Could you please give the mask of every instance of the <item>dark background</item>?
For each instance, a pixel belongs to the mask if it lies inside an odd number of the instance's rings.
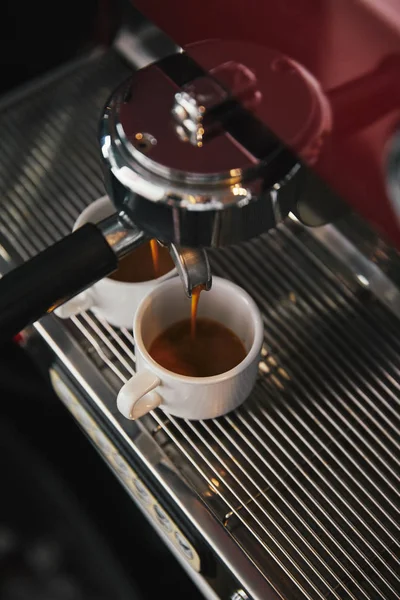
[[[70,500],[75,503],[81,519],[100,537],[132,585],[131,600],[170,597],[182,599],[200,600],[201,596],[186,574],[97,453],[51,388],[46,375],[23,349],[13,343],[0,347],[0,431],[9,431],[17,450],[5,446],[3,451],[0,438],[0,479],[2,483],[0,495],[0,599],[5,600],[75,600],[74,596],[30,594],[6,597],[1,594],[2,581],[9,576],[3,562],[1,533],[8,520],[22,539],[21,543],[26,548],[27,540],[46,538],[53,529],[57,538],[57,529],[53,527],[51,512],[59,511],[62,522],[64,509],[57,506],[59,500],[63,502],[65,498],[49,498],[41,493],[40,472],[38,486],[23,481],[24,477],[12,467],[14,458],[20,460],[18,444],[22,445],[25,454],[21,456],[25,468],[34,476],[37,462],[46,469],[45,478],[59,480]],[[77,549],[82,555],[80,562],[84,564],[92,552],[91,542],[83,549],[80,543],[80,526],[76,524],[75,538]],[[22,511],[33,525],[33,530],[21,529],[19,516]],[[93,600],[120,600],[118,595],[98,597]],[[37,503],[45,511],[42,520],[36,516]],[[92,600],[91,596],[77,596],[76,600]],[[107,570],[107,564],[99,564],[97,568]],[[3,485],[5,478],[11,482],[8,486]],[[12,510],[7,511],[7,502],[11,504]],[[65,521],[72,517],[67,513]],[[71,527],[75,527],[73,515]],[[101,563],[101,556],[95,560]],[[21,566],[19,573],[25,572]]]
[[[1,70],[0,91],[4,92],[30,79],[39,75],[82,52],[99,34],[100,15],[106,10],[106,4],[101,0],[84,0],[80,2],[73,0],[57,2],[42,1],[36,2],[3,0],[1,4],[0,35],[0,66]]]

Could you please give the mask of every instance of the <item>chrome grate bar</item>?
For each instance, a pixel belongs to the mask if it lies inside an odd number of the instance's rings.
[[[335,521],[329,518],[328,512],[324,510],[321,504],[318,505],[310,495],[310,498],[314,503],[329,520],[333,527],[341,534],[354,550],[358,550],[364,559],[368,562],[367,557],[354,542],[351,538],[347,536],[343,529],[338,526]],[[288,438],[280,428],[273,423],[278,431],[299,455],[304,459],[304,456],[294,442]],[[330,496],[325,494],[315,481],[309,478],[314,488],[327,502],[331,501]],[[270,435],[257,417],[250,413],[250,416],[259,427],[264,434]],[[335,512],[350,526],[352,526],[345,514],[335,507]],[[281,446],[281,450],[285,453],[295,467],[301,471],[301,467],[296,461],[292,460],[291,455],[287,453]],[[239,416],[241,423],[250,431],[254,434],[254,430],[249,425],[241,416]],[[316,475],[320,477],[320,473],[316,467],[311,464],[311,462],[305,459],[308,464],[312,467]],[[339,496],[334,488],[331,487],[331,491],[337,495],[341,501],[345,503],[345,499]],[[369,563],[370,567],[374,570],[377,576],[380,577],[380,575],[373,566],[372,563]],[[261,443],[265,450],[267,450],[266,446],[261,439],[257,440]],[[279,443],[276,438],[271,438],[279,447]],[[264,417],[269,417],[265,411],[261,411]],[[348,559],[351,560],[351,557],[342,549]],[[369,583],[374,587],[373,581],[369,580]],[[379,559],[380,555],[374,552]],[[346,506],[350,511],[350,505]],[[357,567],[352,560],[353,566]],[[396,578],[398,579],[397,575],[393,573]],[[359,532],[353,528],[353,531]],[[294,477],[291,478],[295,481]]]
[[[240,477],[236,476],[219,454],[215,452],[215,457],[219,462],[222,467],[234,480],[237,485],[247,494],[247,487],[250,483],[258,492],[250,498],[251,502],[255,504],[262,514],[263,521],[267,520],[276,528],[284,539],[291,547],[293,551],[298,553],[300,557],[304,560],[308,567],[313,570],[313,566],[304,553],[300,551],[294,542],[271,516],[269,511],[263,507],[256,497],[261,496],[268,501],[271,506],[278,514],[284,522],[285,526],[291,528],[294,535],[298,537],[307,550],[312,554],[314,553],[313,547],[301,533],[294,526],[291,522],[281,510],[278,505],[271,500],[255,480],[248,473],[244,466],[236,460],[235,462],[240,472]],[[218,436],[213,433],[207,423],[203,422],[202,425],[226,456],[232,458],[232,454]],[[315,569],[314,573],[329,590],[334,597],[341,598],[321,575]],[[188,423],[191,429],[212,452],[212,447],[208,444],[191,423]],[[325,562],[321,556],[317,556],[317,559],[324,568],[326,568],[331,575],[336,576]],[[220,425],[220,431],[231,441],[232,439]],[[310,582],[314,591],[319,594],[319,590]],[[247,502],[243,507],[248,510],[250,502]],[[261,528],[266,531],[266,529],[261,523]],[[247,459],[248,462],[251,466],[252,461]],[[259,473],[264,480],[265,478],[263,474]],[[354,597],[351,593],[349,597]]]
[[[398,448],[398,444],[390,434],[382,428],[371,413],[367,410],[353,393],[354,384],[345,373],[343,374],[335,363],[331,362],[328,370],[320,355],[330,356],[319,345],[310,350],[311,357],[322,371],[326,371],[328,376],[337,369],[340,380],[336,382],[340,390],[348,400],[352,401],[381,431]],[[270,321],[269,326],[273,335],[276,340],[283,339],[290,349],[295,349],[295,342],[300,342],[304,333],[300,332],[300,337],[296,330],[299,329],[296,323],[290,317],[288,311],[282,308],[284,318],[279,320],[277,325]],[[398,464],[398,459],[392,452],[362,420],[351,407],[349,407],[335,390],[329,390],[336,400],[357,422],[374,441]],[[350,427],[359,440],[371,450],[382,464],[382,467],[390,470],[392,475],[398,480],[399,476],[394,470],[390,468],[385,460],[377,451],[373,449],[363,437],[363,433],[350,425],[334,404],[330,404],[330,408],[341,421]],[[304,378],[306,387],[302,387],[303,391],[307,394],[307,387],[312,386],[313,382],[307,371],[307,364],[304,371],[298,363],[295,368],[299,369],[299,376],[296,380],[296,385],[301,386]],[[268,283],[272,293],[272,302],[276,291],[279,298],[283,290],[274,289],[269,278]],[[375,469],[378,476],[382,477],[382,472],[370,460],[369,465]],[[400,489],[386,479],[386,483],[391,486],[394,492],[398,494]],[[363,400],[367,400],[362,390],[356,390]],[[243,275],[248,266],[244,262]],[[347,388],[342,382],[343,378],[349,386]],[[368,456],[363,455],[364,460],[368,460]],[[230,265],[226,264],[224,268],[228,269]],[[295,341],[290,340],[296,335]],[[283,338],[283,332],[288,336]],[[258,299],[262,298],[261,293]],[[376,410],[376,406],[371,407]]]
[[[384,582],[393,593],[396,593],[395,589],[383,578],[379,571],[358,546],[354,543],[352,539],[347,536],[344,531],[339,528],[331,518],[330,524],[335,526],[338,532],[342,534],[353,549],[357,551],[364,559],[375,574],[379,578]],[[226,470],[226,463],[212,451],[212,449],[210,445],[198,431],[193,424],[189,422],[187,425],[197,436],[203,445],[214,454],[214,460],[216,457],[218,461],[225,469],[226,473],[232,476],[232,471],[228,468]],[[248,511],[249,501],[254,503],[260,508],[260,504],[257,499],[257,495],[253,494],[250,495],[246,502],[243,502],[242,497],[235,493],[232,487],[228,486],[228,490],[232,491],[236,501],[239,501],[239,507],[243,507],[245,505]],[[183,436],[185,433],[182,427],[176,419],[170,418],[165,425],[159,418],[155,418],[159,426],[170,433],[169,429],[173,424]],[[367,593],[361,587],[357,580],[353,576],[349,575],[349,571],[334,557],[337,566],[340,565],[343,571],[356,586],[363,593],[365,597],[369,597]],[[286,435],[286,441],[290,443],[292,447],[296,450],[296,454],[298,454],[313,468],[312,462],[308,460],[290,439]],[[214,475],[218,475],[218,471],[213,470],[212,477],[205,475],[203,471],[202,472],[209,485],[215,488],[215,481],[218,481]],[[382,542],[377,536],[376,541],[380,542],[380,547],[382,547],[391,555],[394,560],[398,557],[391,551],[389,547]],[[344,551],[345,556],[349,559],[352,565],[360,572],[362,571],[356,562],[352,559],[350,555]],[[254,437],[254,429],[249,426],[248,422],[246,422],[239,412],[239,417],[244,426],[247,427]],[[231,420],[228,416],[226,420],[229,424],[232,430],[238,432],[243,437],[241,430],[234,426]],[[377,594],[380,591],[371,578],[366,579]],[[234,476],[235,483],[240,487],[243,492],[246,488],[240,480]],[[259,408],[262,415],[271,421],[271,413]],[[383,531],[390,537],[392,541],[396,542],[396,539],[387,528],[383,527]],[[111,332],[114,339],[118,337],[113,329],[105,323],[103,326]],[[209,467],[213,468],[211,462],[205,457],[204,453],[200,453],[200,457],[204,460]],[[395,571],[388,566],[387,563],[384,563],[391,573],[393,577],[395,577],[398,582],[398,577]],[[230,508],[234,508],[233,512],[238,518],[242,519],[239,511],[235,508],[233,503]],[[370,510],[369,515],[375,522],[382,527],[382,525]],[[331,452],[330,454],[334,461],[346,471],[342,464],[338,461],[334,455]],[[280,367],[280,372],[285,374],[283,378],[286,381],[290,380],[287,371],[283,371]],[[352,481],[356,483],[360,489],[362,489],[360,485],[347,469],[347,473],[352,479]],[[349,521],[342,512],[337,513],[344,519],[345,523],[350,524]],[[199,454],[198,446],[192,442],[190,442],[192,448]],[[286,453],[286,454],[294,466],[298,468],[298,466],[296,462],[292,460],[290,454]],[[351,494],[353,498],[359,501],[356,495],[348,488],[346,492]],[[374,501],[376,507],[383,511],[382,506],[380,506],[375,502],[373,497],[369,495],[370,500]],[[334,488],[331,488],[331,491],[336,494],[341,501],[343,501],[343,497],[336,492]],[[258,488],[258,494],[265,497],[265,493],[262,488]],[[103,342],[110,348],[110,345],[103,333]],[[260,419],[251,414],[250,415],[260,426]],[[391,525],[398,529],[397,523],[391,518]],[[210,432],[210,426],[202,423],[203,428]],[[308,447],[312,449],[315,456],[319,456],[318,452],[308,444]],[[125,332],[125,338],[132,340],[131,335],[127,332]],[[275,424],[281,435],[285,435],[281,428]],[[375,558],[381,560],[380,555],[375,551]],[[245,469],[239,464],[241,473],[245,473]],[[216,422],[222,432],[222,427],[218,419]],[[321,489],[316,484],[315,487],[316,490],[321,493]],[[354,530],[361,536],[361,540],[365,542],[365,539],[363,538],[358,530]],[[348,597],[353,597],[353,594],[346,588],[348,592]],[[171,439],[173,439],[174,443],[178,443],[175,437],[171,435]],[[291,426],[292,431],[298,436],[298,432]],[[330,497],[325,495],[324,498],[326,501],[330,501]],[[261,507],[264,517],[268,513]],[[300,437],[303,443],[306,443],[305,438],[301,436]],[[330,542],[335,542],[335,539],[330,536]],[[133,353],[131,349],[130,354],[130,358],[133,359]],[[333,470],[333,473],[338,481],[341,482]],[[325,432],[329,436],[329,431],[325,428],[324,434]],[[317,440],[321,445],[323,445],[321,441],[317,436]],[[347,509],[351,511],[351,506],[347,504]],[[216,443],[221,447],[222,442],[220,441]],[[261,428],[264,428],[266,434],[268,433],[265,429],[261,422]],[[265,534],[265,525],[261,526]],[[96,326],[97,333],[101,332],[97,326]],[[293,416],[298,416],[292,409]],[[325,516],[329,515],[326,511],[323,511]],[[318,474],[318,470],[314,467],[314,471]],[[398,511],[396,505],[392,504],[394,508]],[[385,513],[389,520],[391,516]],[[374,532],[369,528],[370,533],[374,534]],[[186,435],[185,435],[186,439],[192,439]],[[266,451],[268,450],[268,446],[264,446]],[[277,365],[276,360],[271,362]],[[286,419],[286,423],[290,426],[291,425]],[[122,345],[126,348],[125,341]],[[225,453],[228,457],[230,455],[226,452]],[[214,440],[218,440],[214,435]],[[331,436],[333,443],[335,440]],[[246,474],[247,479],[252,480],[247,476]],[[309,547],[306,542],[306,547]],[[268,361],[268,354],[266,358]],[[364,524],[365,526],[365,522],[361,521]],[[295,511],[291,511],[295,514]],[[287,518],[285,522],[287,523]]]
[[[214,273],[234,280],[251,293],[264,315],[265,341],[258,382],[251,396],[241,408],[217,421],[191,422],[169,417],[158,409],[141,421],[212,513],[272,585],[286,600],[347,599],[393,600],[400,598],[400,322],[362,286],[347,285],[321,261],[322,247],[305,232],[290,222],[250,243],[210,254]],[[69,232],[81,209],[104,193],[96,136],[97,118],[108,92],[130,72],[115,54],[91,55],[65,78],[46,83],[0,114],[4,147],[0,162],[0,185],[1,193],[0,234],[16,260],[25,260]],[[116,389],[135,372],[134,342],[131,330],[118,330],[88,312],[63,323],[89,356],[99,373]]]
[[[380,510],[385,517],[390,521],[391,525],[398,529],[398,525],[383,509],[366,490],[362,488],[360,484],[357,480],[338,458],[326,447],[326,452],[335,463],[344,471],[351,481],[353,483],[365,494],[372,503],[374,503],[376,508]],[[389,530],[382,525],[372,512],[365,508],[366,511],[373,521],[378,524],[392,541],[396,542],[396,539],[392,535]],[[307,441],[294,427],[287,419],[284,415],[278,415],[284,420],[286,425],[298,436],[305,445],[311,449],[310,445]],[[344,484],[342,479],[332,469],[332,474],[338,482],[344,487],[346,487],[346,493],[350,494],[357,502],[358,500],[354,493]],[[307,426],[294,411],[289,408],[292,417],[309,433],[311,433]],[[324,445],[318,436],[313,434],[315,439],[323,449]],[[330,434],[326,432],[327,436],[335,443],[335,441]],[[319,457],[318,453],[313,447],[312,449],[316,456]],[[372,483],[374,483],[370,477],[364,476]],[[392,504],[393,508],[397,510],[396,506]],[[359,469],[359,465],[355,464],[356,468]],[[323,462],[322,457],[319,461]]]
[[[187,441],[203,461],[207,464],[214,476],[212,480],[214,487],[220,478],[220,469],[222,466],[224,472],[223,483],[225,490],[229,491],[232,496],[240,506],[244,508],[250,515],[262,532],[267,535],[268,543],[258,536],[258,541],[262,546],[265,551],[269,553],[305,596],[307,598],[312,598],[302,583],[303,578],[305,581],[318,597],[323,598],[325,597],[298,563],[295,556],[282,547],[281,550],[286,559],[291,562],[291,566],[298,572],[288,571],[284,563],[279,557],[271,548],[271,542],[278,546],[280,545],[265,521],[272,521],[272,524],[290,544],[291,540],[286,535],[283,529],[272,519],[267,511],[262,510],[264,518],[258,518],[241,498],[240,492],[236,491],[233,485],[228,482],[228,474],[252,502],[254,502],[260,509],[260,505],[253,494],[249,493],[248,485],[235,476],[225,461],[213,449],[207,442],[206,438],[200,434],[197,428],[189,420],[185,423],[189,430],[197,436],[201,446],[195,443],[190,435],[186,435],[186,431],[181,425],[179,420],[169,415],[169,421],[182,435],[186,437]],[[303,559],[311,570],[312,566],[305,555],[293,544],[291,544],[293,550]],[[200,447],[204,447],[208,449],[220,468],[215,466],[214,462],[206,457],[205,453],[200,451]],[[325,586],[333,592],[324,579],[318,572],[314,572]],[[242,522],[246,525],[246,520]],[[253,534],[255,530],[250,530]],[[242,516],[238,517],[242,520]]]
[[[245,434],[243,430],[238,430],[239,435],[251,452],[255,454],[265,466],[268,466],[276,480],[286,487],[296,501],[301,502],[298,495],[286,485],[284,478],[280,475],[278,471],[265,464],[265,459]],[[281,494],[276,486],[268,477],[267,473],[261,470],[255,465],[254,461],[248,458],[248,463],[257,473],[264,482],[266,486],[266,490],[272,488],[281,502],[285,502],[285,497]],[[319,540],[322,550],[331,556],[335,563],[354,584],[362,594],[365,594],[361,587],[351,573],[331,552],[328,546],[321,540]],[[288,507],[293,517],[299,521],[309,534],[313,534],[313,529],[294,507],[289,505]],[[221,424],[218,420],[216,424],[221,433],[226,437],[234,447],[236,444],[232,437]],[[318,524],[324,532],[330,542],[336,545],[337,543],[335,539],[323,525],[319,520]],[[293,523],[287,521],[287,518],[283,517],[290,527],[299,535]],[[234,515],[230,512],[225,518],[226,525],[229,519]],[[307,510],[307,517],[315,518],[310,510]],[[262,496],[267,498],[265,491],[261,491]],[[346,590],[351,598],[354,597],[349,590]],[[233,427],[233,423],[227,419],[228,423]],[[326,566],[332,575],[332,572],[327,564]],[[277,507],[271,503],[275,511]],[[310,550],[314,553],[314,548]]]

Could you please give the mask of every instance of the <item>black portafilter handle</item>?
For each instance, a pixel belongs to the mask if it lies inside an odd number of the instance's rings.
[[[118,258],[107,242],[102,232],[96,225],[88,223],[26,262],[12,270],[0,279],[0,344],[12,338],[27,326],[54,309],[64,301],[116,270],[118,265]]]

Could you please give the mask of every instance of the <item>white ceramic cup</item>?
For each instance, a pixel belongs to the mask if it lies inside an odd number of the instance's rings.
[[[108,322],[115,327],[131,329],[135,312],[142,298],[156,286],[177,274],[175,268],[159,278],[142,282],[122,282],[107,277],[102,279],[89,288],[69,300],[54,311],[59,318],[67,318],[90,309],[95,314]],[[115,208],[108,196],[104,196],[91,203],[80,215],[74,224],[73,231],[87,223],[97,223],[115,213]]]
[[[211,290],[201,294],[198,309],[198,316],[211,318],[231,329],[242,341],[246,350],[246,357],[233,369],[218,375],[207,377],[193,377],[177,374],[162,367],[148,354],[148,349],[155,338],[171,324],[190,316],[190,300],[185,296],[181,281],[177,278],[164,282],[151,291],[141,302],[135,315],[133,331],[134,335],[137,372],[121,389],[117,398],[117,408],[127,419],[136,419],[159,406],[164,412],[190,420],[214,418],[230,412],[246,400],[255,384],[263,341],[263,324],[260,312],[255,303],[248,293],[234,283],[219,277],[214,277]]]

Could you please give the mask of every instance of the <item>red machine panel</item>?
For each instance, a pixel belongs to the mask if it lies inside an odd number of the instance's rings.
[[[198,4],[177,0],[161,3],[157,0],[134,0],[134,5],[208,69],[213,69],[216,76],[227,77],[227,63],[231,62],[247,68],[253,73],[261,95],[252,107],[259,117],[309,164],[362,216],[400,248],[400,224],[387,192],[385,166],[389,141],[400,123],[400,0],[261,0],[234,2],[230,0],[203,0]],[[207,56],[198,52],[197,41],[216,40],[214,50]]]

